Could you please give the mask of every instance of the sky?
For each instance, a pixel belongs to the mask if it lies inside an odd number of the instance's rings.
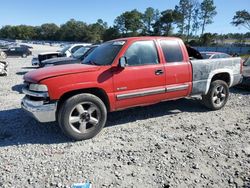
[[[124,0],[122,1],[116,0],[48,0],[13,0],[9,1],[1,1],[0,23],[0,27],[6,25],[17,25],[21,24],[37,26],[46,23],[55,23],[58,25],[62,24],[72,18],[81,21],[83,21],[89,24],[96,22],[100,18],[107,22],[110,27],[114,24],[114,19],[122,13],[134,9],[144,12],[147,7],[152,7],[161,11],[168,9],[173,9],[180,0]],[[205,32],[209,32],[221,34],[230,33],[244,33],[249,31],[243,27],[236,27],[231,25],[230,23],[236,11],[245,9],[250,12],[250,0],[214,0],[216,7],[217,14],[214,18],[214,23],[206,27]]]

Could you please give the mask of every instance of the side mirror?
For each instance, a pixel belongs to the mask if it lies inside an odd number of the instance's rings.
[[[127,66],[127,58],[124,56],[120,58],[119,61],[119,67],[124,68]]]

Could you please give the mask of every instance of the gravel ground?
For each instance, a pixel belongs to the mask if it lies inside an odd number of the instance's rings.
[[[0,187],[69,187],[74,183],[90,180],[94,188],[99,187],[187,187],[250,187],[250,91],[231,89],[230,99],[225,108],[218,111],[209,111],[201,105],[199,99],[184,99],[167,102],[151,106],[131,109],[109,114],[107,125],[98,136],[90,140],[79,142],[73,142],[62,135],[56,123],[42,124],[27,116],[20,108],[20,100],[24,96],[21,92],[23,75],[32,69],[31,64],[31,57],[25,58],[9,58],[9,76],[0,78]],[[36,46],[35,53],[46,50]]]

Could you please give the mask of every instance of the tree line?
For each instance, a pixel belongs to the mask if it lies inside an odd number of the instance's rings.
[[[73,42],[75,41],[96,43],[122,37],[151,35],[164,36],[177,36],[182,38],[188,42],[192,39],[197,38],[200,33],[201,38],[213,37],[214,34],[205,33],[207,25],[212,24],[214,16],[217,14],[213,0],[202,0],[202,2],[195,0],[179,0],[179,2],[174,9],[168,9],[161,12],[157,9],[149,7],[143,12],[141,12],[136,9],[129,11],[127,11],[116,17],[113,26],[108,27],[107,23],[101,19],[98,19],[96,23],[90,24],[72,19],[59,26],[53,23],[46,23],[39,26],[30,26],[24,25],[12,26],[8,25],[4,26],[0,29],[0,38],[11,39],[34,40],[59,41],[69,41]],[[244,10],[242,11],[237,11],[233,19],[232,24],[236,26],[241,25],[249,29],[250,15],[248,11]]]

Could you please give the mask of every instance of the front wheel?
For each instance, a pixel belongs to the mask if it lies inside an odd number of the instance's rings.
[[[27,54],[22,54],[22,58],[26,58],[27,56]]]
[[[106,107],[100,98],[96,97],[95,95],[89,94],[78,94],[66,100],[59,109],[58,120],[60,126],[65,135],[75,140],[84,140],[89,139],[97,135],[105,125],[107,117],[107,112]]]
[[[224,107],[228,99],[229,95],[229,88],[226,82],[225,82],[221,80],[216,80],[211,83],[209,90],[207,94],[202,96],[202,100],[206,107],[213,110],[218,110]]]

